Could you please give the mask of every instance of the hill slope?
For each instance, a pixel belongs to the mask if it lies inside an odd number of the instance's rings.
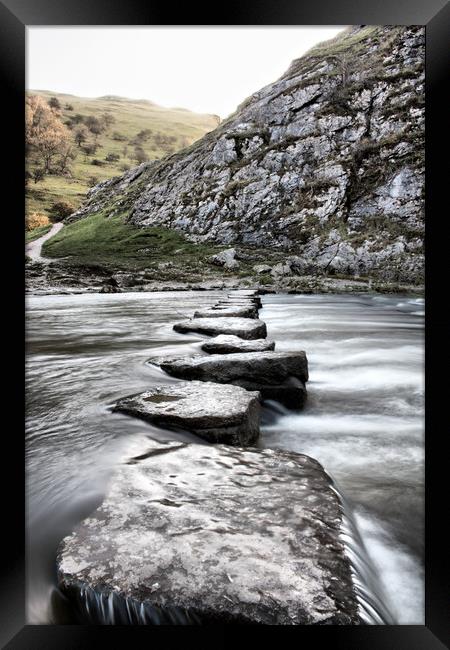
[[[77,155],[72,167],[72,176],[50,175],[37,184],[30,182],[27,188],[27,213],[35,211],[49,215],[51,206],[54,202],[64,200],[69,201],[77,208],[84,199],[87,191],[92,185],[123,173],[125,167],[132,168],[136,163],[133,158],[134,152],[133,140],[139,132],[146,130],[151,132],[142,143],[142,147],[149,161],[159,159],[192,143],[217,126],[218,116],[197,114],[182,108],[165,108],[145,100],[134,100],[111,96],[96,98],[84,98],[48,91],[30,90],[29,94],[38,95],[48,101],[55,96],[61,106],[61,118],[64,123],[71,126],[72,136],[83,122],[74,121],[91,116],[98,117],[103,114],[110,114],[114,121],[108,130],[97,137],[98,149],[88,156],[74,143],[73,150]],[[110,155],[119,156],[117,160],[105,161],[106,156]],[[93,160],[99,160],[104,165],[93,165]],[[34,167],[34,161],[29,160],[30,167]]]
[[[283,253],[285,265],[279,266],[279,273],[294,274],[321,273],[375,278],[387,282],[423,282],[424,134],[424,30],[420,27],[362,27],[356,27],[318,46],[293,63],[281,79],[249,97],[230,118],[189,148],[153,164],[144,164],[120,177],[98,185],[90,192],[86,203],[69,221],[98,214],[103,218],[120,214],[131,226],[176,229],[192,242],[235,246],[255,249],[263,262]],[[51,255],[59,256],[57,238],[51,246]]]

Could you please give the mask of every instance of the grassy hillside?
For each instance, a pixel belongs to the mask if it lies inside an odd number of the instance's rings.
[[[44,256],[58,258],[64,258],[69,262],[76,265],[99,265],[107,268],[144,269],[160,262],[177,259],[177,265],[195,268],[198,264],[201,257],[217,252],[220,248],[204,245],[197,245],[187,241],[181,233],[164,228],[141,228],[125,223],[123,215],[117,215],[113,217],[105,217],[101,212],[67,225],[43,245]]]
[[[54,96],[59,100],[61,107],[61,119],[67,125],[73,125],[71,132],[73,137],[78,125],[74,123],[76,116],[90,117],[108,113],[114,118],[114,122],[105,133],[98,136],[97,140],[98,148],[94,154],[86,155],[74,141],[73,147],[76,157],[71,166],[71,176],[49,175],[39,182],[29,181],[26,191],[27,213],[38,212],[49,216],[53,203],[60,201],[68,201],[76,207],[82,202],[89,187],[98,182],[123,173],[126,167],[130,168],[138,164],[133,157],[135,147],[133,140],[139,132],[150,130],[146,140],[142,142],[142,147],[148,160],[155,160],[189,145],[217,126],[218,120],[217,116],[197,114],[181,108],[164,108],[145,100],[131,100],[117,97],[83,98],[46,91],[32,91],[28,93],[38,95],[47,100]],[[39,165],[39,161],[30,159],[27,167],[31,171]],[[108,162],[104,159],[111,154],[119,156],[118,160]],[[93,164],[94,160],[100,161],[100,164]],[[94,135],[89,139],[94,142]]]

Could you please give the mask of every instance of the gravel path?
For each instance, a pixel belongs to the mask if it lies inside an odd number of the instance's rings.
[[[60,231],[64,224],[60,222],[54,224],[48,233],[37,239],[27,244],[26,245],[25,253],[29,257],[34,260],[44,261],[48,261],[47,258],[41,257],[41,251],[43,243],[52,237],[58,232]]]

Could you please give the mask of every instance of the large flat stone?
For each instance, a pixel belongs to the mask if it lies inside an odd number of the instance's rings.
[[[192,319],[176,323],[173,327],[174,330],[182,333],[191,332],[197,332],[210,335],[227,334],[232,334],[248,340],[263,338],[267,336],[266,324],[258,319],[222,317],[216,318],[200,318]]]
[[[295,377],[304,382],[308,381],[308,365],[306,356],[304,351],[286,352],[268,352],[252,352],[229,354],[197,355],[182,357],[159,357],[148,359],[149,363],[159,366],[170,375],[184,379],[219,382],[220,383],[236,383],[236,380],[244,380],[266,385],[279,384],[291,376]]]
[[[194,318],[208,318],[229,317],[252,318],[257,318],[257,309],[253,306],[218,306],[207,309],[197,310],[194,314]]]
[[[212,339],[205,341],[201,347],[205,352],[216,354],[229,354],[243,352],[257,352],[274,350],[275,346],[275,342],[267,339],[259,339],[247,341],[233,335],[220,335]]]
[[[168,428],[178,428],[190,431],[209,441],[242,446],[253,444],[259,436],[259,427],[260,405],[258,392],[251,392],[234,385],[219,385],[215,383],[194,381],[153,387],[148,391],[119,400],[112,410],[124,412],[128,414]]]
[[[149,624],[242,623],[274,625],[333,624],[359,624],[358,606],[349,559],[341,537],[342,505],[327,475],[316,461],[306,456],[279,450],[242,449],[224,446],[188,445],[173,443],[149,443],[149,449],[118,471],[101,506],[79,525],[59,546],[57,560],[58,582],[72,609],[76,622],[96,624]]]

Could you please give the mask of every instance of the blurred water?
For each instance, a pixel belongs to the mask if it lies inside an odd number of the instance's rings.
[[[266,418],[262,439],[263,446],[289,449],[311,455],[322,463],[354,506],[358,526],[372,559],[377,566],[394,615],[399,623],[423,624],[424,618],[423,556],[424,534],[424,380],[423,299],[394,296],[353,295],[341,296],[301,296],[266,295],[260,317],[267,322],[269,335],[277,341],[277,351],[303,349],[307,352],[310,374],[307,406],[301,414],[278,413],[275,419]]]
[[[281,409],[265,410],[261,445],[296,450],[319,459],[355,507],[356,521],[371,555],[378,568],[398,622],[423,624],[423,300],[394,296],[304,296],[264,295],[260,317],[267,322],[269,336],[277,341],[277,350],[306,349],[310,367],[309,398],[306,410],[298,414]],[[197,335],[180,335],[171,330],[174,322],[191,315],[196,308],[214,303],[222,291],[74,295],[70,296],[27,296],[27,493],[28,589],[28,622],[49,623],[49,597],[55,585],[55,552],[60,539],[100,502],[107,481],[116,466],[145,447],[146,436],[201,441],[193,436],[166,432],[129,417],[111,413],[107,407],[119,397],[141,391],[156,383],[172,383],[178,381],[143,363],[152,354],[197,353],[202,339]]]

